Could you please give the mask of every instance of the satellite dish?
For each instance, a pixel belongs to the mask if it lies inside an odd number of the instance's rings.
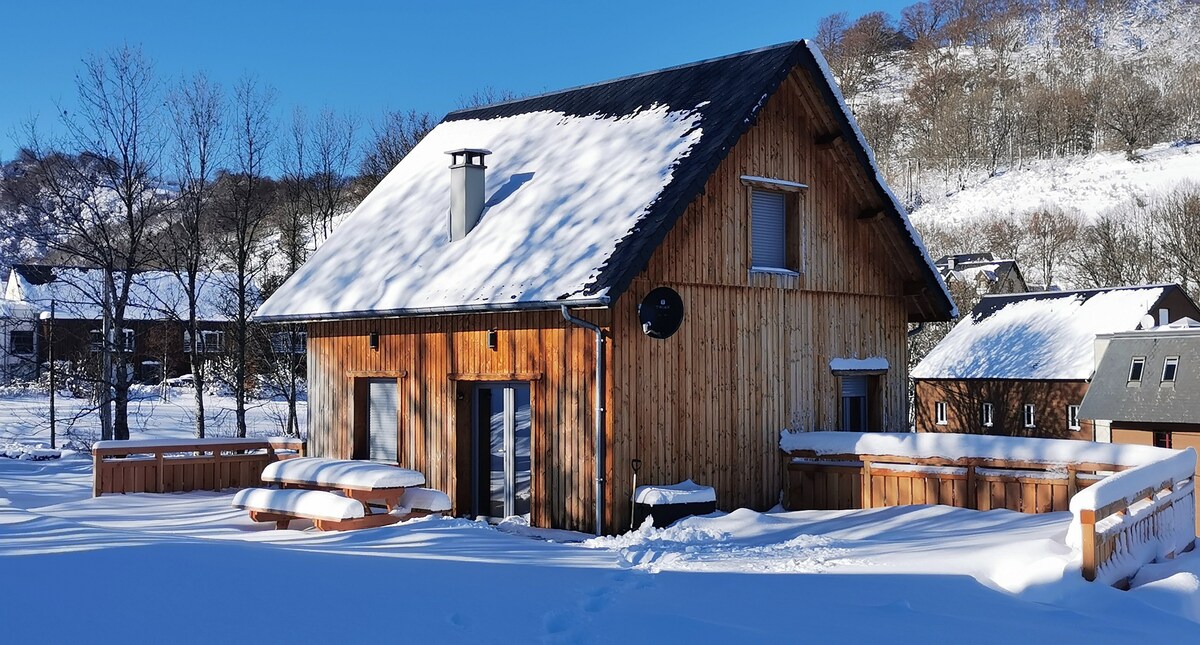
[[[1155,327],[1155,320],[1153,316],[1149,314],[1147,314],[1141,318],[1140,329],[1147,330]]]
[[[638,313],[643,332],[652,338],[663,339],[668,338],[676,332],[682,323],[684,312],[682,297],[673,289],[666,287],[658,287],[649,292],[638,306]]]

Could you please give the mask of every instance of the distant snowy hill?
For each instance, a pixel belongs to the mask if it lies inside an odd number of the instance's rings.
[[[1146,151],[1142,160],[1129,162],[1121,152],[1105,152],[1082,156],[1030,161],[1021,168],[1001,173],[978,184],[933,200],[914,210],[912,216],[918,227],[927,224],[956,225],[969,223],[978,218],[996,214],[1022,214],[1044,206],[1077,212],[1090,221],[1105,211],[1135,202],[1143,204],[1172,191],[1186,182],[1200,183],[1200,142],[1184,145],[1160,144]]]

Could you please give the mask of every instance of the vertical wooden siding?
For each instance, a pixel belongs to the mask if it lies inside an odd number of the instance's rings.
[[[809,93],[806,76],[795,71],[792,78],[769,100],[759,120],[732,150],[614,309],[613,507],[618,527],[628,526],[632,484],[631,459],[642,459],[639,483],[673,483],[688,478],[716,488],[719,508],[751,507],[763,510],[777,504],[782,487],[783,459],[777,443],[782,428],[837,429],[840,419],[838,380],[828,368],[832,357],[886,356],[892,368],[881,380],[881,430],[901,430],[906,425],[907,307],[901,295],[905,259],[893,259],[874,224],[859,220],[859,214],[875,206],[858,169],[839,146],[819,150],[813,140],[834,126]],[[805,183],[811,187],[797,201],[799,227],[799,276],[750,274],[749,188],[741,181],[743,174]],[[636,306],[650,289],[667,285],[680,292],[685,304],[685,322],[676,335],[663,341],[644,336],[637,322]]]
[[[593,522],[593,432],[594,334],[566,324],[557,311],[366,320],[309,324],[308,344],[310,413],[309,426],[310,454],[348,459],[353,455],[354,379],[374,376],[399,378],[400,395],[400,464],[424,472],[429,486],[450,493],[457,513],[469,510],[469,500],[460,498],[459,459],[469,455],[470,447],[457,445],[472,381],[530,381],[533,419],[533,521],[539,525],[591,531]],[[579,315],[601,325],[608,325],[608,312],[593,310]],[[498,329],[498,349],[487,349],[487,330]],[[372,330],[380,333],[379,351],[370,350],[368,338]]]

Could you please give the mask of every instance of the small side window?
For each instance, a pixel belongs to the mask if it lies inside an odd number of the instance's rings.
[[[1165,358],[1163,371],[1161,379],[1163,383],[1175,383],[1179,358],[1178,356],[1173,356]]]
[[[992,427],[994,424],[994,409],[993,404],[989,402],[982,403],[981,414],[981,423],[983,427],[988,428]]]
[[[1132,383],[1139,383],[1142,379],[1142,374],[1144,370],[1145,357],[1133,357],[1131,363],[1128,381]]]
[[[935,405],[935,409],[936,425],[948,425],[947,414],[947,403],[938,401]]]
[[[1077,430],[1081,429],[1079,415],[1080,405],[1069,405],[1067,409],[1068,429],[1073,430]]]
[[[1155,447],[1166,448],[1173,448],[1172,441],[1173,438],[1171,432],[1161,432],[1157,431],[1153,433],[1153,442]]]
[[[1024,404],[1023,406],[1024,428],[1035,428],[1035,409],[1033,404]]]

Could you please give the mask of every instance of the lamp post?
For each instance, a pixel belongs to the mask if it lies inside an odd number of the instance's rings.
[[[56,448],[56,417],[55,408],[56,386],[56,373],[54,351],[54,335],[55,301],[51,300],[49,311],[40,313],[40,318],[47,322],[47,351],[49,366],[49,405],[50,439],[51,449]]]

